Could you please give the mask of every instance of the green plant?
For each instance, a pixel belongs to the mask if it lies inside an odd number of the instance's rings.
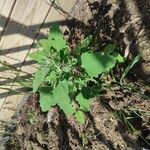
[[[102,85],[98,82],[97,78],[103,74],[107,74],[114,67],[117,62],[124,61],[120,54],[114,53],[115,45],[111,44],[105,48],[103,52],[94,52],[91,46],[92,42],[92,37],[90,36],[86,38],[83,42],[79,44],[72,51],[69,46],[69,45],[65,40],[60,30],[58,25],[55,24],[50,28],[50,32],[47,38],[39,41],[37,45],[38,51],[31,54],[29,56],[39,64],[39,68],[36,72],[34,76],[33,83],[33,92],[39,92],[40,98],[40,107],[43,112],[51,110],[50,108],[57,105],[68,116],[74,116],[79,123],[83,124],[85,121],[86,115],[85,117],[86,112],[90,111],[91,99],[99,94]]]

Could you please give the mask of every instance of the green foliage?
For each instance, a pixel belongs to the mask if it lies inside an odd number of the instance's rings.
[[[49,70],[49,68],[41,68],[38,70],[37,71],[34,77],[33,82],[33,92],[36,92],[38,88],[43,82],[44,81],[47,74]]]
[[[81,105],[79,106],[86,111],[90,111],[90,100],[85,98],[84,97],[82,93],[79,93],[76,97],[77,102]]]
[[[94,53],[89,53],[85,52],[87,53],[83,53],[81,57],[82,62],[82,66],[86,71],[90,77],[98,77],[99,74],[107,72],[115,66],[116,61],[112,56],[106,55],[102,55]]]
[[[56,105],[56,101],[54,100],[54,96],[53,96],[49,87],[43,87],[39,90],[40,96],[40,106],[43,112],[45,112],[49,110],[50,110],[51,107],[55,105]]]
[[[101,84],[97,82],[97,77],[102,75],[103,73],[107,73],[114,67],[117,62],[122,62],[121,57],[113,53],[117,46],[109,46],[104,49],[108,52],[102,52],[96,53],[93,51],[91,46],[93,38],[90,36],[85,39],[82,43],[78,44],[76,48],[71,51],[60,30],[58,25],[54,25],[50,28],[50,32],[47,38],[40,40],[37,45],[38,51],[31,54],[29,56],[39,64],[39,68],[34,76],[33,83],[33,92],[39,92],[40,96],[40,107],[43,112],[49,111],[51,107],[58,106],[68,116],[74,116],[79,123],[84,124],[86,117],[86,112],[90,111],[91,103],[91,99],[99,94],[101,86]]]
[[[67,81],[60,81],[57,86],[54,90],[53,92],[54,98],[58,105],[64,112],[66,115],[70,116],[74,114],[75,110],[72,106],[71,101],[68,94],[69,94],[69,90],[68,88]]]

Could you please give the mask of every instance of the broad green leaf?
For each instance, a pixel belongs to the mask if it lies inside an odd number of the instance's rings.
[[[73,114],[75,111],[73,107],[72,106],[71,101],[68,95],[69,92],[68,89],[67,81],[60,81],[56,88],[54,89],[53,94],[54,97],[57,102],[57,103],[62,110],[63,110],[65,114],[69,116],[73,115]]]
[[[56,24],[54,24],[50,29],[50,35],[49,33],[48,39],[50,43],[49,43],[51,46],[52,47],[58,51],[61,51],[59,50],[67,48],[67,44],[60,29],[59,30],[59,26]]]
[[[119,63],[123,63],[124,61],[124,57],[123,57],[115,51],[117,47],[117,45],[115,44],[107,44],[109,45],[105,46],[104,51],[104,53],[110,56],[111,54]]]
[[[82,106],[83,107],[85,111],[90,111],[90,104],[91,104],[89,99],[85,99],[85,97],[83,97],[82,93],[79,93],[76,97],[76,102],[77,100],[81,107]]]
[[[50,58],[54,56],[55,57],[58,55],[57,50],[53,48],[53,46],[51,44],[52,39],[50,38],[46,38],[48,39],[43,39],[39,41],[38,46],[39,48],[44,50],[47,54],[47,57],[51,57]]]
[[[121,85],[122,83],[123,78],[127,75],[130,70],[140,59],[140,55],[139,55],[137,56],[133,59],[133,60],[124,71],[120,80]]]
[[[54,71],[50,72],[50,74],[46,77],[45,81],[48,82],[50,82],[56,80],[57,76],[56,72]]]
[[[64,80],[59,82],[63,87],[67,93],[69,93],[68,82],[67,80]]]
[[[48,87],[44,87],[46,88],[42,88],[39,90],[40,96],[40,105],[41,109],[43,112],[48,111],[49,111],[52,106],[56,105],[56,102],[51,92],[51,89]]]
[[[105,54],[108,54],[109,55],[114,52],[114,51],[117,47],[117,45],[115,44],[107,44],[109,45],[105,46],[104,50]]]
[[[118,53],[114,52],[111,56],[115,57],[114,58],[114,60],[115,58],[118,63],[123,63],[124,61],[124,57],[122,56]]]
[[[50,41],[47,37],[46,39],[42,39],[37,43],[37,47],[41,49],[42,49],[47,53],[51,52],[51,48]]]
[[[98,77],[99,74],[106,72],[111,69],[115,66],[116,61],[113,57],[106,55],[102,55],[94,53],[89,53],[85,52],[87,53],[83,53],[81,57],[82,65],[82,66],[86,71],[89,76],[94,77]]]
[[[81,111],[77,111],[74,116],[75,116],[75,117],[80,124],[84,124],[85,122],[85,114]]]
[[[67,48],[68,48],[67,44],[60,29],[59,30],[59,26],[56,24],[55,24],[50,28],[50,32],[47,38],[41,40],[37,43],[37,47],[44,50],[47,54],[47,56],[53,53],[53,56],[55,52],[58,52],[63,49],[63,50]]]
[[[76,86],[72,81],[68,81],[68,85],[70,93],[74,95],[74,93],[78,90]]]
[[[47,74],[49,70],[49,68],[46,68],[44,67],[38,70],[37,71],[35,74],[33,81],[33,86],[32,84],[33,90],[34,94],[35,93],[39,87],[44,81]]]

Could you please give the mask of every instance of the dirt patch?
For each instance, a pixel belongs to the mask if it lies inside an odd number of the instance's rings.
[[[77,150],[83,149],[102,150],[130,150],[134,149],[138,150],[138,147],[133,137],[129,137],[124,131],[121,135],[119,130],[117,132],[118,123],[112,112],[107,109],[98,101],[93,102],[93,106],[92,110],[91,115],[89,115],[85,125],[81,126],[74,121],[76,120],[70,118],[66,118],[64,114],[59,110],[57,108],[52,110],[48,113],[43,114],[40,110],[38,103],[37,96],[30,96],[25,106],[21,109],[20,114],[17,125],[14,129],[15,132],[10,132],[10,130],[7,130],[8,135],[12,135],[10,139],[6,145],[6,149],[11,150],[18,149],[22,149],[27,150],[34,149],[43,150],[41,149],[49,150],[53,149],[70,150],[70,149]],[[51,118],[49,123],[49,117]],[[127,138],[129,140],[123,140]]]

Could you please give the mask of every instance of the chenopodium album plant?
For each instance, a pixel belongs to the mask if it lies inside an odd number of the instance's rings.
[[[85,114],[90,111],[91,102],[91,98],[96,97],[100,90],[100,85],[96,80],[100,75],[104,73],[108,73],[115,65],[117,61],[122,61],[122,57],[119,55],[111,55],[113,51],[116,47],[112,44],[108,45],[103,53],[94,52],[94,51],[90,49],[90,45],[92,41],[92,37],[90,36],[86,38],[83,42],[78,45],[72,50],[70,49],[68,44],[65,40],[61,31],[60,30],[58,25],[54,25],[50,28],[50,32],[47,38],[39,41],[37,45],[38,51],[31,54],[29,56],[39,64],[39,68],[36,72],[33,81],[33,92],[39,92],[40,98],[40,107],[43,112],[49,111],[51,107],[55,106],[59,106],[60,109],[68,116],[74,116],[79,123],[83,124],[85,121]]]

